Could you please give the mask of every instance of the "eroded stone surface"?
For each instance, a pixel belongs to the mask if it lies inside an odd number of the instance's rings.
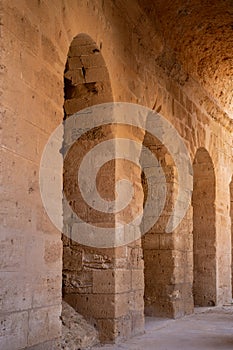
[[[97,330],[91,325],[79,314],[68,304],[64,300],[62,303],[62,313],[61,317],[62,323],[62,332],[61,349],[68,350],[88,349],[93,346],[99,343]]]
[[[216,182],[211,189],[215,194],[214,202],[215,220],[214,257],[203,240],[202,255],[213,262],[215,304],[223,304],[231,299],[232,225],[232,209],[230,217],[230,183],[233,173],[232,122],[230,118],[232,91],[232,0],[207,2],[192,0],[184,4],[177,0],[169,1],[101,1],[97,0],[57,1],[8,0],[1,3],[1,39],[1,147],[3,192],[1,198],[1,252],[0,257],[1,279],[0,301],[1,305],[0,346],[6,350],[15,350],[19,348],[50,349],[56,344],[61,332],[61,293],[63,269],[63,288],[73,306],[91,319],[95,318],[101,341],[113,342],[131,337],[144,328],[144,284],[146,288],[146,305],[150,313],[179,317],[193,312],[193,219],[192,206],[175,232],[167,234],[164,229],[171,213],[178,189],[176,171],[170,155],[154,141],[148,145],[157,155],[166,173],[168,199],[163,214],[144,241],[113,249],[93,249],[70,244],[68,238],[64,237],[64,263],[62,263],[62,246],[61,235],[49,220],[41,200],[39,186],[39,172],[42,153],[50,135],[64,118],[64,71],[71,90],[65,90],[65,105],[67,116],[84,107],[112,100],[142,104],[158,112],[172,124],[183,138],[193,162],[198,151],[204,148],[211,159]],[[112,183],[107,181],[112,172],[106,167],[108,174],[104,180],[109,193],[100,182],[99,191],[107,198],[113,198]],[[83,41],[76,44],[77,55],[73,55],[72,40],[84,32]],[[208,193],[210,186],[203,182],[199,190],[201,199]],[[213,216],[206,218],[206,231],[213,226]],[[146,144],[146,137],[142,131],[134,136]],[[198,216],[208,215],[207,211],[199,205]],[[97,222],[101,219],[90,210],[83,215],[94,216]],[[127,171],[123,165],[118,172],[123,175]],[[76,200],[77,209],[86,211]],[[120,135],[127,135],[129,130],[124,129]],[[87,35],[91,40],[91,45],[85,42]],[[69,67],[65,66],[69,54]],[[202,168],[198,176],[206,172]],[[49,166],[54,167],[55,158]],[[143,187],[146,195],[146,180]],[[198,234],[205,233],[205,227]]]

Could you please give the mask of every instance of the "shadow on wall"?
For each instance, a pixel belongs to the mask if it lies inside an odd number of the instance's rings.
[[[77,112],[85,108],[95,105],[113,101],[112,90],[108,70],[101,52],[101,47],[98,47],[89,35],[83,33],[78,35],[73,39],[69,49],[67,60],[64,73],[64,120],[68,118]],[[81,245],[65,235],[63,235],[63,298],[67,302],[77,311],[94,323],[94,326],[101,330],[101,322],[98,324],[98,319],[105,302],[99,294],[92,291],[96,289],[93,274],[106,266],[111,269],[111,257],[106,257],[106,252],[102,249],[92,248]],[[70,168],[64,166],[63,183],[63,190],[67,200],[73,211],[77,213],[82,213],[84,221],[90,222],[95,213],[91,212],[91,208],[87,208],[75,186],[74,176],[76,176],[78,169],[78,159],[80,162],[87,151],[88,153],[87,145],[92,147],[98,143],[100,138],[104,141],[104,136],[108,135],[107,127],[100,126],[91,130],[83,135],[81,144],[77,141],[72,145],[75,156],[75,159],[71,159]],[[72,225],[74,221],[71,214],[67,214],[63,204],[63,225],[66,226],[64,232],[72,232]],[[73,131],[64,129],[64,140],[68,134]],[[114,309],[109,317],[114,319]],[[76,134],[72,135],[74,142],[76,139]],[[106,318],[102,314],[100,318]],[[113,250],[109,255],[113,254]]]
[[[216,257],[216,230],[215,225],[216,221],[215,214],[215,196],[216,186],[214,166],[210,156],[206,149],[202,148],[198,148],[193,164],[194,174],[194,179],[192,203],[193,207],[193,243],[194,265],[194,279],[193,288],[194,302],[195,306],[214,306],[217,304]]]
[[[233,175],[230,184],[230,211],[231,229],[231,257],[232,261],[231,263],[232,269],[231,274],[232,292],[232,299],[233,297]]]

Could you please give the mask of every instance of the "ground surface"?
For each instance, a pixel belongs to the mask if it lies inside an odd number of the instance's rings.
[[[233,350],[233,306],[226,306],[221,308],[199,308],[195,310],[195,314],[178,320],[172,320],[153,318],[147,318],[146,321],[145,334],[131,339],[125,343],[120,345],[109,345],[94,347],[93,350],[148,350],[198,350]]]

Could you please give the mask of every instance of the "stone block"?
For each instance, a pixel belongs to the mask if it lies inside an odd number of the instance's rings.
[[[131,319],[132,324],[131,328],[132,330],[131,336],[139,335],[144,333],[144,328],[145,324],[144,317],[144,310],[137,312],[132,312]]]
[[[122,293],[118,294],[115,294],[115,300],[114,304],[115,308],[115,318],[119,318],[120,317],[125,316],[129,313],[130,301],[129,299],[130,295],[129,293]]]
[[[109,81],[109,75],[107,70],[106,67],[95,67],[91,68],[88,68],[86,72],[85,81],[88,83],[93,82],[95,82],[102,81],[100,82]]]
[[[70,246],[65,246],[63,249],[63,270],[66,270],[73,271],[73,270],[77,271],[82,269],[82,255],[83,257],[82,251],[78,251],[73,249],[72,250]],[[63,242],[64,244],[64,239]]]
[[[50,99],[55,103],[59,105],[63,105],[63,80],[59,75],[55,74],[48,69],[42,66],[40,70],[36,72],[35,73],[35,77],[36,81],[35,88],[43,93]]]
[[[65,295],[69,294],[78,293],[84,294],[87,293],[91,293],[93,290],[93,272],[92,270],[83,268],[83,269],[76,271],[63,270],[63,291]]]
[[[63,63],[60,58],[57,50],[57,46],[53,43],[51,39],[42,34],[41,42],[42,50],[42,56],[45,61],[50,63],[54,69],[57,65],[62,67],[63,69]]]
[[[21,231],[19,230],[11,230],[8,228],[1,227],[0,250],[0,269],[3,273],[3,271],[16,271],[21,269],[24,264],[25,260],[25,240]]]
[[[81,45],[80,44],[79,42],[80,38],[77,38],[72,44],[70,47],[68,55],[68,57],[78,57],[88,55],[95,55],[95,50],[97,50],[98,50],[97,53],[98,55],[99,51],[96,47],[95,45],[89,42],[89,43]],[[91,39],[86,39],[89,40]]]
[[[147,316],[154,317],[152,316],[161,317],[168,317],[173,318],[174,316],[174,310],[172,302],[168,301],[158,301],[152,304],[145,304],[145,315]]]
[[[132,322],[131,315],[124,315],[126,316],[119,317],[119,318],[115,320],[116,326],[116,337],[115,342],[118,343],[130,338],[132,335]]]
[[[54,303],[59,304],[61,301],[61,292],[62,278],[61,274],[53,273],[52,271],[46,272],[48,271],[44,271],[44,273],[37,273],[39,274],[33,276],[33,280],[31,283],[32,287],[33,285],[32,298],[32,304],[33,308],[34,308],[49,306],[56,304]]]
[[[27,46],[27,48],[35,54],[38,54],[40,46],[39,44],[40,38],[40,36],[39,27],[31,22],[28,16],[25,16],[24,12],[17,7],[11,7],[9,6],[6,10],[8,15],[4,15],[4,24],[8,29],[8,30],[13,32],[16,37],[23,43]],[[11,19],[13,18],[15,19],[12,23]]]
[[[160,235],[155,233],[147,233],[143,238],[142,240],[143,244],[143,249],[148,250],[153,249],[151,250],[158,249],[159,249],[160,245]]]
[[[27,347],[28,324],[28,314],[27,310],[22,312],[18,312],[9,314],[1,314],[0,319],[0,345],[1,349],[8,350],[15,350],[22,349]]]
[[[143,290],[144,288],[144,277],[143,270],[141,269],[139,270],[132,270],[132,290]]]
[[[143,251],[141,247],[137,247],[133,248],[134,247],[129,247],[127,248],[128,254],[128,263],[130,267],[130,268],[135,269],[142,269],[144,268]]]
[[[98,331],[99,329],[100,331],[99,337],[101,343],[113,343],[117,337],[116,322],[114,319],[100,319],[96,321]]]
[[[57,263],[59,267],[62,257],[62,241],[60,240],[47,240],[45,241],[44,260],[46,265],[51,267],[52,266],[55,264],[57,267]]]
[[[173,234],[167,233],[161,233],[159,236],[159,247],[162,251],[162,249],[168,250],[176,248],[175,247],[175,238]]]
[[[114,319],[115,315],[115,295],[113,294],[69,294],[65,296],[65,301],[73,307],[76,311],[80,313],[88,319]]]
[[[130,270],[121,270],[117,269],[119,270],[101,270],[93,271],[93,293],[123,293],[129,291],[131,288],[131,274]]]
[[[28,339],[28,345],[30,346],[42,343],[51,340],[58,338],[61,334],[61,323],[60,319],[61,311],[61,305],[55,305],[49,307],[34,309],[29,311],[29,318],[28,322],[29,326]]]
[[[140,311],[144,309],[144,290],[138,290],[130,292],[129,299],[129,301],[130,311],[134,312],[136,311]]]
[[[22,311],[31,307],[32,303],[32,296],[33,292],[31,288],[32,280],[32,275],[26,274],[24,271],[19,272],[1,272],[0,283],[1,287],[0,294],[0,302],[1,312],[8,313],[16,311]]]

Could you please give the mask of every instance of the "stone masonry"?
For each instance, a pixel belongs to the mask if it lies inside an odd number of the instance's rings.
[[[232,0],[207,2],[193,0],[185,5],[181,0],[152,2],[148,0],[127,1],[73,0],[3,0],[0,5],[1,19],[0,27],[1,63],[1,159],[2,167],[0,283],[0,348],[6,350],[28,349],[43,350],[60,349],[62,326],[61,322],[62,298],[91,324],[91,337],[97,329],[101,343],[120,342],[144,331],[144,315],[177,318],[192,313],[194,305],[205,306],[221,305],[232,300],[232,289],[233,166],[232,77]],[[64,156],[63,193],[73,211],[80,214],[85,221],[107,228],[115,228],[117,220],[125,222],[142,209],[148,196],[146,175],[128,161],[110,161],[103,166],[97,176],[97,188],[102,197],[109,201],[115,198],[115,182],[124,177],[132,182],[137,195],[131,207],[121,214],[105,216],[86,206],[75,186],[77,165],[85,152],[104,140],[120,138],[128,138],[149,149],[157,158],[165,174],[167,193],[164,209],[158,221],[143,237],[123,246],[112,248],[97,248],[78,244],[72,237],[73,220],[63,206],[63,226],[70,235],[63,235],[50,221],[41,199],[39,177],[41,156],[50,136],[57,126],[82,109],[108,102],[129,102],[147,107],[161,115],[173,125],[184,141],[193,165],[193,191],[192,200],[184,218],[174,232],[166,233],[166,224],[173,211],[179,187],[179,181],[176,166],[167,147],[145,130],[113,124],[96,128],[84,134]],[[56,167],[56,159],[51,159],[50,168]]]

